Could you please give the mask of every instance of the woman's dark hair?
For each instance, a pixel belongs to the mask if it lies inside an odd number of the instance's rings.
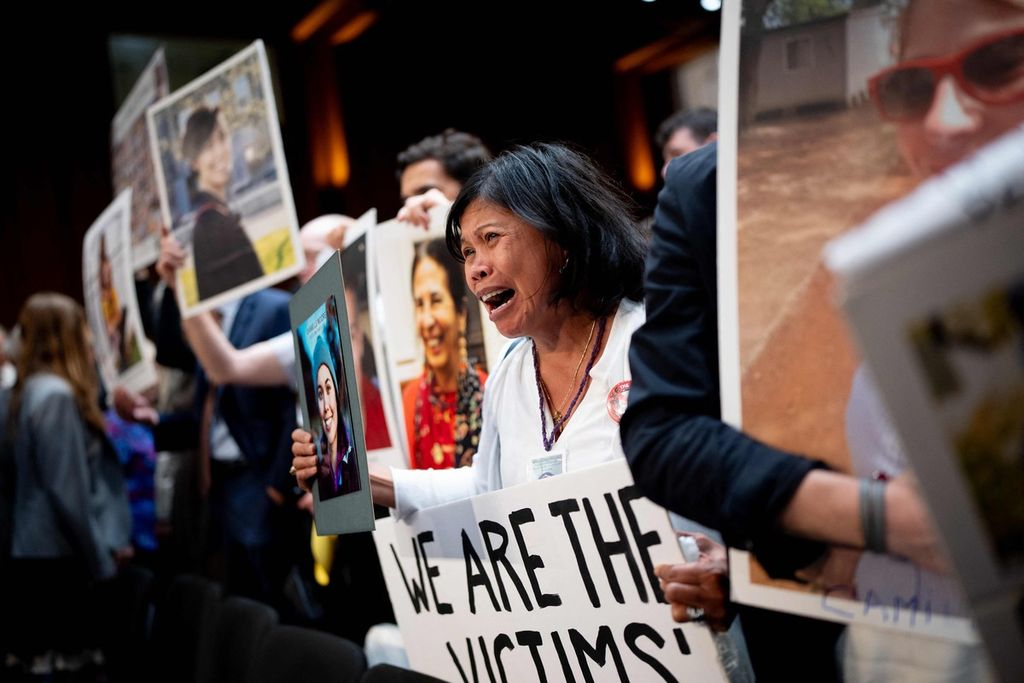
[[[182,157],[191,164],[197,158],[203,147],[213,134],[218,124],[219,108],[199,107],[192,112],[187,121],[181,145]]]
[[[460,314],[466,312],[467,300],[466,283],[463,269],[459,261],[453,258],[447,247],[445,239],[439,237],[419,243],[416,247],[411,272],[414,278],[416,269],[423,258],[428,258],[438,263],[443,269],[447,277],[449,292],[454,302],[456,312]]]
[[[619,187],[588,157],[561,144],[538,144],[517,147],[504,152],[470,178],[453,203],[447,218],[446,241],[449,251],[461,261],[461,219],[469,204],[478,199],[506,209],[536,229],[568,253],[568,260],[549,303],[553,304],[563,299],[570,301],[576,310],[585,310],[598,317],[613,312],[623,297],[639,302],[643,296],[643,273],[646,244],[632,214],[632,204]]]

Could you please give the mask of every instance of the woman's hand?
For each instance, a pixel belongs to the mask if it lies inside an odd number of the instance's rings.
[[[697,543],[701,555],[696,561],[670,565],[660,565],[654,569],[660,580],[663,592],[671,607],[673,619],[678,622],[686,622],[702,618],[714,632],[727,631],[734,615],[728,596],[728,570],[726,549],[706,536],[696,533],[681,533],[680,536],[691,536]],[[689,608],[702,611],[703,617],[694,616]]]
[[[424,229],[429,229],[430,223],[430,217],[429,212],[434,206],[449,205],[450,201],[440,190],[433,188],[424,193],[410,197],[406,200],[404,205],[397,215],[397,219]]]
[[[301,227],[299,234],[306,261],[306,265],[299,275],[300,282],[304,283],[310,279],[317,269],[317,257],[324,250],[328,248],[335,251],[343,248],[345,236],[348,229],[356,224],[356,220],[348,216],[340,215],[328,215],[314,219]]]
[[[795,572],[796,578],[806,582],[819,591],[826,593],[831,597],[847,598],[853,600],[857,599],[857,591],[855,583],[856,570],[863,552],[862,550],[836,546],[830,546],[827,552],[813,564]]]
[[[347,230],[356,223],[356,220],[347,216],[342,216],[336,225],[327,231],[324,237],[326,244],[334,250],[339,250],[343,248],[344,244],[344,240]]]
[[[159,414],[145,397],[122,386],[118,385],[114,390],[113,399],[114,409],[123,420],[141,423],[153,426],[159,423]]]
[[[947,573],[949,569],[944,549],[934,528],[929,514],[919,494],[916,480],[908,470],[888,483],[886,487],[885,506],[886,545],[889,554],[905,557],[920,567],[941,573]]]
[[[163,227],[161,231],[161,250],[156,265],[156,270],[161,279],[171,288],[175,288],[176,271],[183,266],[186,255],[184,250],[178,241],[167,228]]]
[[[313,436],[308,432],[302,429],[295,429],[292,433],[292,451],[293,455],[292,468],[298,484],[302,490],[310,492],[313,479],[317,473],[316,447],[313,441]]]

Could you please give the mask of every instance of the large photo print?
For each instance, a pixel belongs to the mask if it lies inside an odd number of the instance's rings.
[[[282,146],[269,70],[263,44],[259,40],[250,47],[148,109],[148,121],[164,220],[186,251],[186,264],[179,270],[177,292],[182,313],[186,317],[276,283],[300,272],[304,255],[298,240],[298,228]]]
[[[738,83],[722,91],[736,93],[735,225],[722,224],[719,245],[731,243],[726,231],[734,231],[735,251],[722,253],[721,289],[734,288],[739,303],[734,310],[722,309],[723,376],[732,371],[740,381],[723,383],[724,415],[756,438],[778,448],[825,461],[832,468],[866,478],[889,480],[910,475],[909,463],[833,300],[833,282],[821,259],[823,246],[932,176],[963,160],[1024,119],[1024,8],[1004,0],[789,3],[776,0],[744,0],[741,20],[724,29],[739,35]],[[749,555],[733,553],[744,560],[733,564],[734,585],[744,601],[845,621],[864,621],[903,628],[871,603],[913,602],[929,608],[929,625],[916,628],[970,640],[962,594],[955,579],[930,572],[893,557],[865,553],[832,566],[826,584],[773,582]]]

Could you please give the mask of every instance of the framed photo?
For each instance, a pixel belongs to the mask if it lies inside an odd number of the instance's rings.
[[[374,529],[374,518],[362,419],[340,255],[336,252],[294,296],[289,306],[296,352],[299,393],[305,427],[312,433],[317,449],[318,471],[313,489],[316,528],[319,535],[349,533]]]
[[[298,227],[284,155],[266,53],[260,40],[235,56],[147,109],[147,119],[163,218],[186,251],[186,264],[179,270],[176,290],[182,315],[188,317],[279,282],[299,273],[304,265],[304,254],[299,241]]]

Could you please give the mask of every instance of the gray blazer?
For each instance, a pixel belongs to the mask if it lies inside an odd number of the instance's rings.
[[[11,530],[11,555],[14,559],[80,557],[94,579],[111,577],[116,570],[112,552],[130,545],[131,517],[127,495],[117,455],[107,437],[86,425],[77,409],[69,382],[59,376],[45,372],[32,375],[25,384],[20,412],[12,426],[8,417],[10,392],[0,393],[0,431],[6,432],[14,479]]]

